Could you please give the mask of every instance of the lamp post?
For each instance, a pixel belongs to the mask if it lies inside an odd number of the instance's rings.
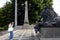
[[[17,0],[15,0],[15,28],[17,25]]]

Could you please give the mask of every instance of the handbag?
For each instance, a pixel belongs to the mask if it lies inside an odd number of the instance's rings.
[[[8,30],[9,32],[14,30],[13,29],[11,26],[9,29],[8,27]]]

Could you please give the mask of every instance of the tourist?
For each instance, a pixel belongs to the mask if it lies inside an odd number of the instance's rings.
[[[38,30],[37,26],[35,26],[34,28],[35,30],[36,35],[38,31]]]
[[[13,27],[14,23],[11,21],[8,26],[8,30],[10,34],[9,40],[12,40],[13,38]]]
[[[34,26],[35,32],[36,33],[40,32],[39,31],[39,24],[36,20],[35,28]]]

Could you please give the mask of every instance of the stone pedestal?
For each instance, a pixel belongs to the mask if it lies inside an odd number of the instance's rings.
[[[53,27],[55,28],[41,28],[41,37],[44,38],[60,38],[60,28]]]

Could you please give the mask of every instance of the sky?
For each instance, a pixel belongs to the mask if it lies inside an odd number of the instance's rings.
[[[7,1],[11,1],[9,0],[0,0],[0,8],[4,6],[4,5]]]
[[[54,10],[58,15],[59,17],[60,15],[60,0],[53,0],[53,6]]]
[[[53,0],[53,6],[51,6],[55,9],[54,10],[58,15],[59,17],[60,15],[60,0]],[[11,1],[9,0],[0,0],[0,8],[3,7],[6,2],[7,1]]]

